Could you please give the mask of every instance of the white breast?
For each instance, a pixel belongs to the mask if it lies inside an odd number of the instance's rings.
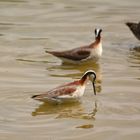
[[[79,86],[75,92],[73,93],[73,97],[78,98],[82,96],[83,96],[85,90],[85,86]]]
[[[99,59],[101,57],[102,53],[102,43],[100,43],[99,46],[93,49],[92,50],[90,56],[90,58],[94,58]]]

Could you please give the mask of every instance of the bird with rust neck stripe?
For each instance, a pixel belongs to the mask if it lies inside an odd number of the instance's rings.
[[[139,23],[127,22],[126,24],[135,36],[139,41],[140,39],[140,21]]]
[[[93,86],[94,93],[96,96],[95,82],[96,78],[96,74],[93,70],[89,70],[85,72],[81,79],[70,83],[59,86],[53,89],[48,91],[48,92],[38,95],[36,95],[32,96],[33,99],[41,101],[65,101],[73,99],[78,99],[82,96],[83,96],[87,82],[90,80],[92,82]]]
[[[95,41],[92,43],[88,45],[73,49],[64,51],[47,51],[45,52],[53,55],[54,55],[54,56],[59,58],[61,59],[63,63],[76,63],[76,64],[80,62],[83,62],[89,60],[94,60],[95,62],[101,57],[102,53],[102,42],[101,35],[102,29],[95,29]]]

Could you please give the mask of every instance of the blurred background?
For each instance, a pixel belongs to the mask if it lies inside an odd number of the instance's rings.
[[[8,140],[12,139],[17,140],[27,139],[52,140],[86,140],[125,140],[140,140],[140,52],[140,43],[125,24],[127,21],[140,22],[140,0],[119,0],[115,1],[111,0],[59,0],[0,0],[0,97],[0,140]],[[75,80],[80,78],[83,73],[89,69],[95,70],[97,74],[96,88],[98,92],[97,97],[94,96],[91,84],[87,86],[85,93],[80,102],[76,103],[57,105],[53,105],[46,103],[37,102],[30,98],[32,95],[42,93],[61,84]],[[94,40],[94,28],[102,28],[103,55],[98,63],[94,64],[89,62],[79,65],[62,65],[60,60],[50,55],[45,53],[45,50],[66,50],[89,44]]]

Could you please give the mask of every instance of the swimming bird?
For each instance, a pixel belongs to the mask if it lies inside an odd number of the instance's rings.
[[[85,61],[90,59],[95,61],[95,62],[101,57],[102,53],[102,42],[101,35],[102,29],[95,29],[95,41],[88,45],[76,48],[70,50],[62,51],[47,51],[45,52],[53,55],[54,55],[54,56],[59,58],[61,59],[63,63],[77,63]]]
[[[130,29],[137,39],[140,40],[140,21],[139,23],[127,22],[126,24]]]
[[[48,92],[38,95],[36,95],[32,96],[33,99],[41,101],[58,101],[62,102],[60,101],[65,101],[73,99],[78,99],[83,96],[87,82],[90,80],[92,82],[93,86],[94,93],[96,96],[95,82],[96,78],[96,74],[93,70],[89,70],[85,72],[81,78],[82,79],[72,82],[71,82],[67,84],[61,85],[53,89],[48,91]]]

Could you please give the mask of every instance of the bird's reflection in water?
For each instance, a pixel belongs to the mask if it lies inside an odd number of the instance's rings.
[[[101,68],[99,63],[93,63],[93,61],[91,60],[87,61],[89,62],[84,62],[80,64],[74,65],[76,64],[64,65],[66,64],[58,65],[48,66],[47,69],[48,70],[50,71],[50,76],[55,77],[64,77],[69,78],[69,77],[75,80],[76,79],[82,78],[81,77],[82,75],[85,71],[90,70],[94,70],[96,73],[97,78],[96,81],[96,88],[97,92],[101,92],[101,83],[102,81]]]
[[[130,48],[130,52],[134,54],[140,53],[140,44],[139,46],[135,46],[132,48]]]
[[[95,102],[93,107],[92,108],[90,112],[86,112],[86,111],[80,102],[80,101],[78,102],[70,102],[59,104],[54,103],[50,103],[46,102],[42,104],[32,112],[32,116],[43,115],[47,115],[54,114],[56,119],[61,118],[69,118],[86,119],[95,119],[95,117],[97,110],[97,102]]]
[[[140,46],[136,46],[132,48],[130,48],[129,58],[128,61],[131,62],[132,65],[130,66],[135,67],[139,67],[140,65]]]

